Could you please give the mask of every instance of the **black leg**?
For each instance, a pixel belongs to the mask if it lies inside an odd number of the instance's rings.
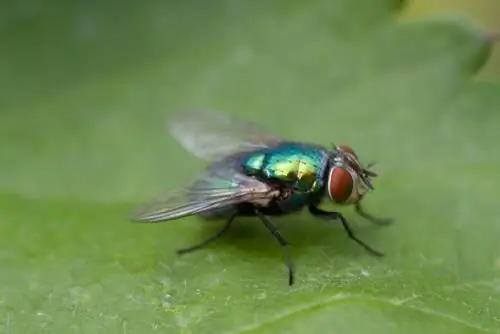
[[[313,205],[312,204],[309,208],[310,213],[316,217],[328,220],[336,220],[336,219],[340,220],[345,230],[349,237],[360,245],[370,253],[377,256],[384,256],[384,254],[374,249],[361,240],[357,237],[352,230],[349,224],[342,214],[338,212],[331,212],[325,211]]]
[[[229,218],[224,226],[214,235],[210,237],[204,241],[196,245],[186,248],[177,250],[177,254],[180,255],[197,250],[198,250],[203,247],[220,237],[226,232],[227,232],[238,213],[236,210]]]
[[[376,225],[381,225],[379,226],[386,225],[392,223],[392,219],[390,218],[377,218],[373,216],[365,211],[364,210],[359,202],[355,204],[355,210],[357,214]]]
[[[293,265],[289,255],[288,246],[287,242],[266,216],[265,216],[255,207],[255,214],[261,221],[270,231],[276,238],[280,244],[283,248],[286,265],[288,269],[289,273],[289,284],[290,286],[294,284],[294,276]]]

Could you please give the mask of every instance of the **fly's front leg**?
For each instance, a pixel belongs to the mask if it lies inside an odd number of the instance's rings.
[[[377,256],[384,256],[384,254],[374,249],[356,236],[353,231],[348,222],[343,215],[339,212],[331,212],[323,210],[314,205],[310,205],[308,208],[310,213],[314,216],[326,220],[340,220],[348,236],[362,247],[371,254]]]
[[[388,218],[378,218],[366,212],[363,208],[359,202],[355,204],[355,210],[357,214],[374,224],[379,226],[388,225],[392,223],[394,219]]]

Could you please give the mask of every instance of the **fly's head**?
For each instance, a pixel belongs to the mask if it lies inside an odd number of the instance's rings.
[[[353,204],[359,202],[368,190],[373,190],[374,188],[371,182],[371,178],[378,175],[369,169],[373,164],[362,166],[356,154],[352,148],[346,145],[335,146],[331,154],[332,162],[328,176],[328,181],[326,189],[329,197],[332,201],[338,204]]]

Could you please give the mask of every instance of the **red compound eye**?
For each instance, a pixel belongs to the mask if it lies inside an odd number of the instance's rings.
[[[340,204],[346,202],[349,198],[353,190],[353,184],[354,184],[352,176],[347,170],[341,167],[336,166],[331,168],[329,177],[328,186],[329,195],[332,200],[333,201]]]

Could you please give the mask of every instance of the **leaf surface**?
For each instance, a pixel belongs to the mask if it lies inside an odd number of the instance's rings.
[[[497,84],[473,82],[470,78],[487,60],[491,47],[485,33],[466,21],[444,18],[401,24],[392,18],[403,4],[387,0],[289,1],[173,1],[169,2],[95,1],[66,2],[52,0],[39,7],[32,1],[1,5],[2,36],[6,38],[1,57],[0,140],[0,257],[3,267],[0,277],[0,332],[13,333],[320,333],[500,333],[500,208],[495,197],[500,184],[498,142],[500,90]],[[288,288],[281,248],[263,226],[255,220],[240,220],[225,238],[200,252],[177,258],[173,250],[196,243],[214,232],[220,225],[189,218],[168,224],[140,225],[125,220],[136,205],[167,189],[182,186],[203,169],[204,163],[183,150],[167,133],[165,121],[171,111],[188,107],[213,108],[258,122],[279,135],[326,144],[348,142],[365,161],[377,160],[375,191],[366,200],[366,208],[376,215],[394,217],[394,225],[377,229],[345,207],[344,211],[360,238],[387,254],[382,260],[371,257],[347,237],[339,224],[318,221],[304,213],[273,221],[290,243],[297,272],[297,285]]]

